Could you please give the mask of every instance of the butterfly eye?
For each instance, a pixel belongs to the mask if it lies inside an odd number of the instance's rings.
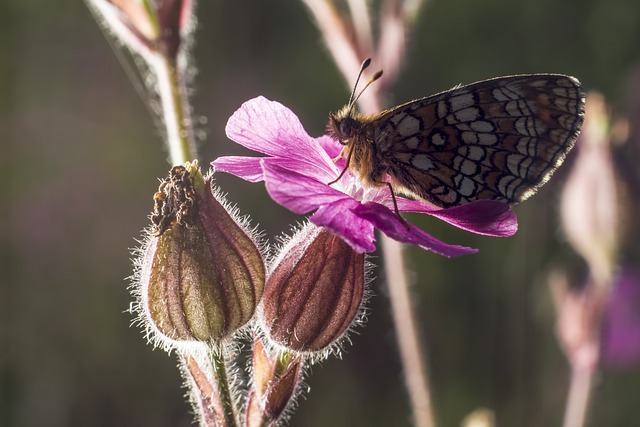
[[[341,137],[347,139],[351,137],[353,132],[353,120],[349,118],[346,118],[341,121],[339,126],[339,130]]]

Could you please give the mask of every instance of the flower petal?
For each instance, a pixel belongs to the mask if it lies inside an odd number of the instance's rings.
[[[281,167],[290,171],[295,172],[313,179],[325,185],[337,178],[339,173],[338,170],[332,162],[328,163],[315,161],[317,160],[308,162],[298,158],[269,157],[271,158],[263,158],[270,164],[276,164]]]
[[[340,200],[320,207],[310,218],[311,222],[319,226],[324,226],[347,242],[354,250],[360,253],[367,252],[373,252],[375,249],[375,242],[374,227],[369,221],[354,213],[361,205],[358,201],[349,198]]]
[[[279,159],[269,158],[263,158],[261,163],[264,173],[266,188],[273,200],[297,214],[305,214],[317,209],[322,205],[328,204],[344,199],[353,200],[350,196],[335,189],[318,180],[282,166]]]
[[[360,217],[370,222],[377,228],[393,239],[404,243],[408,243],[420,246],[422,248],[444,256],[451,257],[468,254],[476,253],[477,249],[456,245],[450,245],[436,239],[422,230],[407,222],[408,228],[402,223],[393,211],[378,203],[372,202],[368,202],[357,207],[354,211]]]
[[[319,151],[320,148],[306,132],[296,115],[290,110],[278,102],[271,101],[261,96],[244,103],[229,119],[225,130],[228,137],[239,144],[252,150],[272,156],[290,157],[292,153],[302,153],[306,155]]]
[[[214,166],[216,172],[224,172],[229,173],[246,180],[250,182],[259,182],[263,180],[263,172],[259,161],[263,158],[258,157],[236,156],[222,156],[210,163]]]
[[[516,215],[508,204],[502,202],[491,200],[482,200],[451,208],[445,209],[434,208],[417,201],[397,197],[398,207],[401,212],[408,212],[427,213],[464,230],[483,235],[502,237],[511,236],[515,234],[518,228],[517,218]]]
[[[316,143],[318,143],[331,159],[337,158],[340,154],[343,148],[343,146],[337,141],[331,137],[326,135],[324,135],[315,139]],[[344,168],[346,161],[345,159],[340,159],[336,163],[340,169]]]

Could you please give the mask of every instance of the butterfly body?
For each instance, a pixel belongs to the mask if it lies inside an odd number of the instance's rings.
[[[347,157],[347,165],[367,186],[387,185],[387,174],[394,190],[445,208],[485,199],[498,200],[511,204],[521,202],[536,192],[559,166],[575,142],[584,117],[584,94],[578,81],[568,76],[548,74],[535,74],[504,77],[483,81],[412,101],[374,115],[359,115],[350,104],[329,118],[328,131],[344,146],[342,157]]]

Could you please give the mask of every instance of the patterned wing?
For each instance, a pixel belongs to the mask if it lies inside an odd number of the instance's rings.
[[[376,139],[379,155],[398,190],[407,192],[441,207],[451,207],[482,199],[502,200],[510,204],[521,202],[536,192],[560,165],[574,144],[583,121],[585,96],[579,82],[574,78],[561,75],[540,74],[504,77],[479,82],[408,103],[384,112],[374,125],[380,130]]]

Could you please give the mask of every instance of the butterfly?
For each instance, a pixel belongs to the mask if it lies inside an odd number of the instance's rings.
[[[376,114],[363,115],[355,111],[355,86],[348,104],[338,112],[330,114],[327,131],[344,146],[339,157],[346,158],[346,165],[336,181],[349,169],[367,186],[388,186],[391,192],[396,213],[399,217],[394,191],[425,201],[441,208],[448,208],[480,200],[499,200],[514,206],[536,193],[562,163],[575,142],[584,119],[585,94],[577,78],[558,74],[530,74],[494,78],[459,87],[431,96],[411,101]],[[380,70],[374,75],[365,88],[383,74]],[[366,60],[362,65],[358,78],[371,62]]]

